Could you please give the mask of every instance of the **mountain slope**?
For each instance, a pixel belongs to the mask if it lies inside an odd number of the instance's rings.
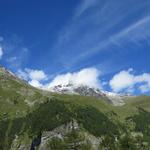
[[[22,80],[16,76],[11,72],[2,67],[0,67],[0,107],[1,113],[5,113],[5,114],[9,113],[9,115],[21,116],[25,114],[28,109],[33,108],[31,107],[37,104],[35,103],[39,103],[43,102],[44,96],[48,95],[46,94],[51,95],[45,91],[42,91],[31,86],[26,82],[23,80]]]
[[[94,96],[90,95],[86,96],[56,93],[44,91],[34,88],[18,78],[4,68],[0,68],[0,150],[26,150],[37,147],[41,150],[43,146],[50,150],[57,145],[55,145],[56,141],[58,146],[64,147],[64,149],[68,149],[68,146],[76,144],[79,149],[98,149],[98,147],[108,149],[141,149],[146,149],[148,150],[150,141],[150,125],[150,96],[130,97],[125,98],[125,105],[121,106],[114,106],[106,102],[105,96],[98,99]],[[92,144],[88,145],[85,141],[89,140]],[[97,148],[95,147],[93,143],[97,143]],[[75,123],[79,128],[74,127]],[[74,122],[71,126],[69,124]],[[70,130],[67,127],[70,126]]]
[[[125,96],[123,95],[121,95],[114,93],[103,91],[99,89],[86,86],[87,85],[77,85],[69,84],[67,85],[59,85],[49,88],[49,92],[50,91],[62,94],[78,95],[85,96],[90,96],[94,97],[98,99],[102,99],[107,102],[111,104],[116,106],[120,106],[125,104],[124,101]]]

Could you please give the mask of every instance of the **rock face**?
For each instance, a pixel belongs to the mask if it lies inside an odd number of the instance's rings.
[[[103,91],[99,89],[89,87],[84,85],[76,86],[72,84],[68,84],[66,85],[60,85],[52,87],[49,90],[52,92],[54,92],[62,94],[69,94],[73,95],[73,94],[77,95],[88,96],[92,96],[97,98],[98,99],[102,99],[111,104],[115,106],[120,106],[125,104],[123,99],[124,97],[124,95],[122,95],[110,92]]]
[[[72,121],[74,122],[71,122],[65,125],[63,125],[54,129],[53,131],[47,131],[43,132],[41,140],[41,143],[39,147],[39,150],[45,150],[47,149],[47,145],[48,141],[49,141],[53,138],[55,137],[61,139],[63,139],[66,134],[72,131],[72,129],[76,129],[75,130],[79,129],[79,125],[78,124],[76,121]]]
[[[29,139],[27,140],[28,142],[29,143],[21,141],[21,139],[24,139],[18,136],[17,135],[13,142],[11,148],[11,150],[36,150],[36,149],[40,150],[44,150],[51,149],[47,146],[49,141],[53,138],[57,138],[63,140],[65,136],[73,130],[80,131],[80,127],[78,123],[74,120],[70,122],[70,123],[62,125],[58,127],[51,131],[44,131],[38,140],[40,143],[36,144],[39,146],[33,146],[33,142],[36,140],[34,138],[33,140]],[[82,136],[83,134],[85,138],[83,142],[89,141],[91,143],[92,147],[93,150],[98,150],[98,147],[101,141],[101,139],[94,136],[88,133],[89,132],[82,131]]]

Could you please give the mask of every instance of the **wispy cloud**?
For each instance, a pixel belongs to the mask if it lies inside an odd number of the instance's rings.
[[[80,5],[76,8],[75,13],[75,18],[80,16],[87,10],[93,6],[95,6],[98,2],[98,0],[83,0]]]
[[[0,38],[0,58],[1,60],[4,52],[2,51],[4,51],[2,46],[1,45],[3,41],[3,37],[1,35]]]
[[[16,49],[14,50],[14,54],[10,53],[9,54],[8,52],[6,57],[8,57],[4,60],[6,61],[8,66],[11,68],[16,69],[21,68],[22,65],[25,64],[26,60],[28,56],[28,52],[29,50],[28,49],[24,47],[20,47],[20,49]]]
[[[4,39],[1,35],[0,37],[0,41],[1,43]]]
[[[58,36],[58,41],[54,45],[54,49],[62,54],[56,60],[63,64],[65,68],[72,67],[85,60],[87,60],[94,55],[98,54],[99,55],[105,51],[113,51],[114,47],[119,47],[121,52],[123,46],[130,42],[134,44],[138,45],[141,40],[145,40],[149,39],[150,33],[149,27],[150,25],[150,2],[148,1],[141,2],[140,0],[135,0],[131,1],[129,0],[125,1],[113,0],[100,1],[96,0],[93,1],[89,0],[82,2],[76,10],[73,19],[64,27],[62,29]],[[131,10],[130,6],[133,6]],[[74,17],[75,16],[80,16],[78,17]],[[136,2],[136,7],[135,5]]]
[[[150,15],[148,16],[147,16],[130,25],[121,31],[112,35],[108,38],[103,41],[99,42],[95,47],[93,47],[87,51],[82,53],[82,54],[77,57],[74,63],[94,54],[103,50],[111,50],[108,48],[112,45],[119,46],[123,47],[127,42],[133,42],[135,44],[139,44],[140,40],[148,40],[150,37],[150,30],[148,30],[148,29],[150,25]]]
[[[146,16],[141,19],[140,19],[136,22],[132,24],[126,28],[124,29],[116,35],[114,37],[114,41],[112,36],[112,40],[113,42],[117,41],[120,42],[121,39],[122,41],[122,42],[131,41],[131,42],[135,42],[136,43],[140,41],[138,40],[149,39],[150,37],[150,31],[148,29],[150,25],[150,15],[148,15]],[[123,41],[124,39],[126,41]]]
[[[4,48],[0,47],[0,60],[2,58],[3,54],[3,49]]]
[[[19,37],[15,35],[15,36],[5,38],[2,42],[2,46],[5,51],[4,59],[3,60],[7,65],[7,67],[12,69],[14,70],[18,70],[18,68],[21,68],[26,62],[28,58],[29,53],[29,49],[25,46]]]
[[[15,63],[13,62],[17,61],[17,57],[16,56],[12,56],[12,57],[6,59],[7,62],[10,63]]]

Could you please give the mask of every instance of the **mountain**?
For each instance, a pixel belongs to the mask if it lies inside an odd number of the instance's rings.
[[[31,86],[26,82],[18,78],[12,73],[4,68],[0,67],[0,150],[34,150],[38,148],[40,150],[66,150],[70,149],[85,150],[97,150],[101,149],[118,150],[150,150],[150,97],[142,95],[136,97],[128,96],[124,98],[124,105],[114,106],[107,100],[109,93],[104,93],[98,90],[83,86],[75,87],[72,91],[78,94],[71,94],[59,92],[51,92],[37,89]],[[71,88],[71,84],[66,87]],[[114,99],[115,101],[116,99],[115,94]],[[96,93],[98,94],[98,99],[96,94]]]
[[[125,104],[124,101],[125,98],[132,97],[128,95],[123,95],[115,93],[104,91],[101,90],[97,88],[93,88],[85,85],[78,85],[68,84],[66,85],[59,85],[49,88],[49,91],[58,93],[63,94],[77,95],[86,96],[90,96],[94,97],[98,99],[102,99],[109,103],[114,105],[115,106],[120,106]]]

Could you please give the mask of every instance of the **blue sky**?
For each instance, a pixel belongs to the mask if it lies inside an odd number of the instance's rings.
[[[125,0],[123,1],[117,0],[50,0],[1,0],[0,9],[0,64],[1,64],[16,73],[21,72],[30,83],[32,79],[29,74],[35,71],[41,75],[41,71],[45,74],[39,79],[36,79],[37,84],[48,84],[61,74],[65,75],[69,72],[72,73],[78,73],[86,68],[94,68],[99,72],[99,76],[95,75],[94,77],[98,79],[104,90],[119,92],[131,92],[135,94],[139,94],[143,93],[150,94],[150,80],[150,63],[149,59],[150,55],[150,1],[146,0]],[[122,83],[126,79],[128,84]]]

